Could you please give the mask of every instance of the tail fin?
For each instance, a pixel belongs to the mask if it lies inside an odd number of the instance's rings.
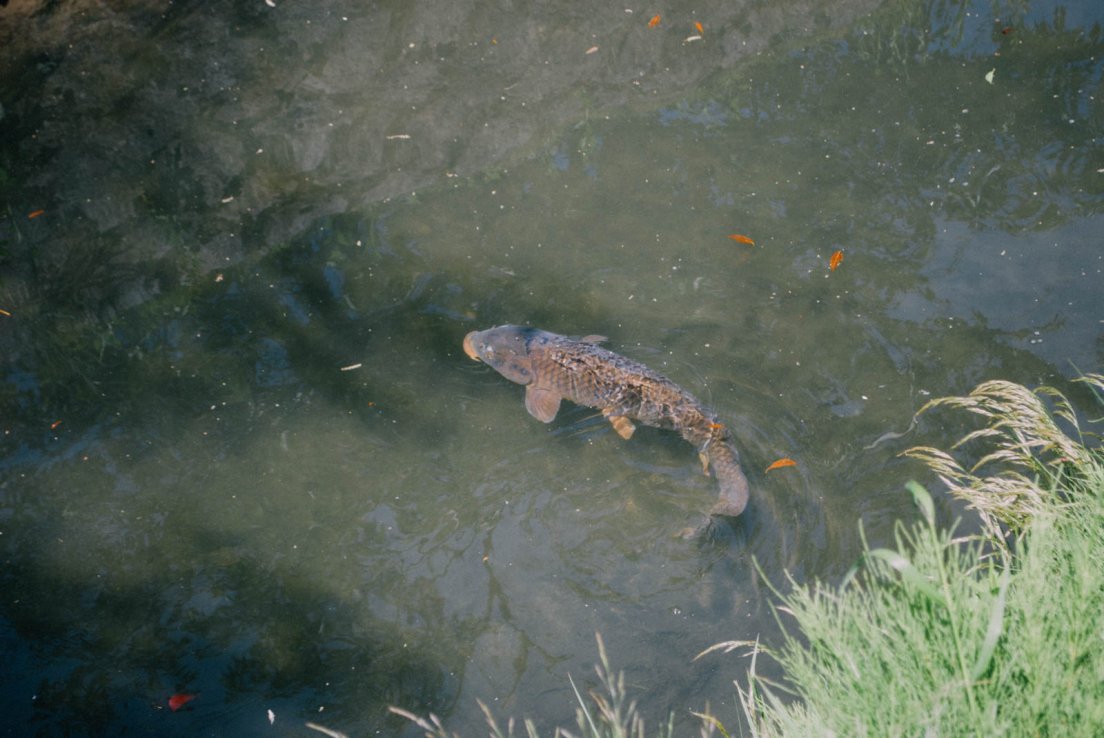
[[[710,515],[730,516],[734,517],[740,515],[746,507],[749,497],[749,485],[739,463],[737,452],[729,443],[721,442],[710,445],[705,452],[712,470],[719,483],[720,488],[719,499],[710,511]]]

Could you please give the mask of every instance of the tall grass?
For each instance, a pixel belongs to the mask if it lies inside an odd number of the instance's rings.
[[[778,649],[754,648],[777,659],[785,669],[786,684],[772,684],[753,673],[741,699],[753,736],[888,736],[913,735],[1104,736],[1104,453],[1086,445],[1069,402],[1052,388],[1031,391],[1007,382],[988,382],[966,397],[937,399],[920,412],[939,407],[963,408],[986,419],[986,427],[969,434],[951,449],[981,441],[989,446],[969,469],[949,453],[929,447],[909,450],[908,455],[925,460],[956,495],[976,509],[986,524],[986,536],[966,540],[936,525],[931,496],[917,484],[909,487],[922,513],[919,523],[898,525],[893,549],[867,549],[861,564],[839,587],[795,586],[777,612],[790,633]],[[1084,378],[1096,391],[1104,390],[1104,376],[1090,375]],[[1077,435],[1075,439],[1061,429],[1055,417]],[[730,643],[715,647],[729,649],[748,644]]]
[[[582,696],[573,679],[568,676],[576,697],[576,733],[561,727],[554,728],[553,738],[647,738],[646,726],[637,709],[636,701],[629,699],[623,673],[612,672],[602,637],[596,634],[600,662],[595,668],[601,688],[590,692],[587,699]],[[512,717],[503,726],[484,704],[479,702],[485,716],[489,738],[512,738],[516,735],[528,738],[539,738],[538,728],[531,720],[526,720],[519,726]],[[448,732],[438,717],[431,714],[427,719],[396,707],[390,707],[391,712],[410,720],[424,730],[427,738],[460,738],[459,734]],[[725,737],[723,726],[713,717],[700,714],[701,722],[699,732],[700,738],[711,738],[718,727]],[[672,714],[665,725],[660,725],[653,734],[659,738],[669,738],[674,735],[673,718]]]
[[[911,448],[905,454],[926,463],[956,497],[964,500],[977,511],[994,542],[1003,541],[1007,532],[1015,533],[1023,530],[1040,513],[1054,511],[1059,501],[1049,492],[1062,481],[1064,472],[1076,472],[1090,462],[1092,453],[1086,445],[1074,410],[1062,394],[1050,387],[1042,387],[1033,392],[1020,385],[1003,381],[990,381],[980,385],[967,396],[939,398],[922,407],[918,415],[940,407],[964,409],[987,420],[984,426],[968,434],[951,447],[955,451],[982,439],[989,444],[980,459],[967,468],[948,452],[927,446]],[[1091,374],[1080,379],[1099,392],[1104,387],[1104,375]],[[1059,427],[1058,420],[1062,421],[1078,436],[1074,439]],[[1053,411],[1047,410],[1046,399],[1053,404]]]

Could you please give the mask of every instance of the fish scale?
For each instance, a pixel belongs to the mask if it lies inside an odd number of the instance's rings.
[[[508,379],[526,387],[526,406],[530,413],[543,422],[551,422],[555,417],[562,398],[583,406],[600,409],[622,438],[629,439],[635,429],[632,421],[677,432],[698,450],[705,473],[712,471],[720,486],[719,499],[710,511],[712,515],[735,516],[743,512],[749,496],[748,483],[739,463],[739,458],[728,429],[691,394],[666,377],[638,362],[596,345],[602,337],[590,337],[578,340],[534,328],[506,325],[467,334],[462,344],[469,357],[486,363]]]

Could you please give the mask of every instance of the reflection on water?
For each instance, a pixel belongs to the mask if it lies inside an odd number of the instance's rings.
[[[162,8],[150,2],[126,17],[81,4],[12,3],[0,13],[47,31],[83,21],[69,51],[9,34],[0,90],[8,136],[0,147],[0,264],[0,433],[0,643],[8,657],[0,700],[9,724],[44,733],[250,734],[313,720],[353,734],[412,732],[385,705],[439,713],[461,735],[476,732],[479,698],[499,713],[532,714],[543,728],[572,718],[568,672],[587,685],[598,630],[651,720],[711,704],[730,728],[739,721],[732,684],[747,668],[737,657],[689,660],[717,640],[778,637],[768,583],[839,577],[859,553],[858,520],[875,545],[911,510],[902,482],[923,472],[896,454],[911,443],[957,437],[959,430],[928,425],[897,439],[924,401],[996,377],[1033,384],[1099,368],[1102,358],[1100,93],[1100,8],[1090,3],[968,7],[942,2],[894,2],[867,18],[845,3],[833,18],[799,18],[798,5],[782,4],[777,19],[703,14],[704,40],[687,44],[670,13],[656,31],[622,8],[515,18],[480,6]],[[748,513],[697,542],[675,535],[713,502],[715,488],[678,435],[645,428],[625,443],[592,410],[567,408],[547,427],[525,413],[521,390],[464,357],[459,341],[469,329],[520,321],[563,333],[609,335],[611,348],[651,365],[708,402],[735,432],[754,491]],[[164,708],[174,691],[200,695],[178,714]],[[107,40],[126,63],[108,67],[93,46]],[[83,140],[65,134],[82,115],[98,122]],[[764,472],[781,455],[798,459],[798,467]],[[835,272],[826,265],[836,248],[847,256]]]

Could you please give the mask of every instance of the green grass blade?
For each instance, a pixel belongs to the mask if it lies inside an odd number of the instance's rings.
[[[929,526],[934,526],[935,518],[934,504],[930,493],[921,485],[915,481],[909,481],[905,486],[911,494],[914,501],[920,509],[925,519]]]
[[[568,678],[580,707],[581,712],[585,717],[591,729],[593,735],[598,736],[599,734],[598,729],[593,720],[590,714],[586,703],[581,696],[573,679],[569,673]]]
[[[979,680],[987,671],[994,655],[995,649],[1003,631],[1004,614],[1006,606],[1008,585],[1010,581],[1010,568],[1006,565],[1002,573],[1000,588],[989,619],[986,635],[971,673],[971,678],[975,681]]]
[[[868,555],[884,562],[897,571],[901,575],[902,581],[937,604],[946,607],[948,603],[942,593],[931,584],[916,568],[908,558],[899,552],[886,549],[871,550]]]

